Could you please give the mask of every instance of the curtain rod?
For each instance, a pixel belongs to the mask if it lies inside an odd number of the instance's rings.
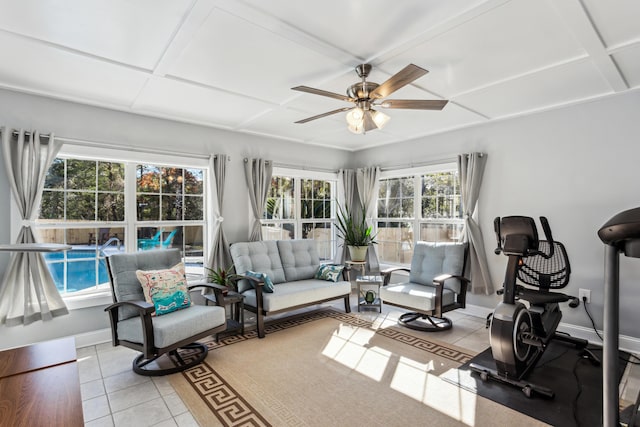
[[[68,144],[73,145],[77,145],[90,146],[98,148],[117,149],[136,152],[147,153],[150,151],[140,148],[105,142],[93,141],[67,137],[54,136],[55,139],[63,141]],[[154,150],[154,153],[202,159],[207,159],[211,156],[209,155],[190,153],[168,150]],[[50,134],[40,134],[41,137],[50,138]],[[25,135],[31,135],[32,131],[24,131]],[[19,135],[19,131],[13,130],[13,135]],[[227,155],[227,161],[231,161],[231,156]],[[214,155],[214,159],[218,157],[218,155]]]
[[[452,158],[447,158],[428,161],[416,163],[412,163],[403,165],[395,165],[383,167],[380,167],[381,171],[390,171],[399,169],[403,169],[419,167],[427,166],[436,165],[444,163],[452,163],[457,162],[457,156]],[[484,153],[479,153],[479,157],[484,157]],[[468,157],[469,154],[463,154]]]
[[[436,165],[446,163],[452,163],[457,162],[457,157],[452,158],[446,158],[416,163],[405,164],[401,165],[381,166],[380,169],[382,171],[390,171],[402,169],[414,168],[428,166]]]
[[[332,169],[328,169],[315,167],[308,167],[304,166],[287,164],[279,163],[274,162],[270,160],[266,160],[266,163],[271,163],[273,167],[277,167],[291,169],[316,172],[334,173],[338,173],[338,171]],[[250,159],[245,157],[243,162],[247,163]]]
[[[71,145],[76,145],[89,146],[98,148],[115,149],[123,150],[142,153],[148,153],[150,150],[140,148],[111,143],[94,141],[65,137],[54,137]],[[162,150],[154,149],[153,152],[159,154],[194,158],[201,159],[207,159],[211,156],[209,155],[190,153],[168,150]]]

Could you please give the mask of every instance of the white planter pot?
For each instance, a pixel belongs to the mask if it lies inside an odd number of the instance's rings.
[[[365,261],[366,259],[367,252],[368,246],[348,246],[350,257],[352,261]]]

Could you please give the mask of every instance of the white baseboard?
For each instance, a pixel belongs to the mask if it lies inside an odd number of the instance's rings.
[[[560,323],[558,330],[568,333],[572,336],[588,340],[592,344],[602,345],[602,342],[593,329],[591,328],[580,326],[564,323]],[[619,348],[622,350],[638,354],[640,351],[640,340],[639,338],[623,335],[619,335]],[[598,330],[599,334],[602,336],[604,331]]]
[[[594,344],[601,345],[603,343],[592,328],[585,327],[561,322],[558,328],[559,331],[565,332],[575,337],[585,339]],[[619,335],[619,348],[622,350],[638,354],[640,351],[640,338],[623,335]],[[493,308],[488,308],[480,306],[471,305],[467,305],[465,309],[457,310],[458,312],[472,316],[483,318],[486,318],[489,314],[493,312]],[[603,331],[599,330],[600,335],[603,335]]]
[[[111,341],[111,328],[106,328],[98,330],[89,332],[76,335],[75,334],[76,348],[86,347]]]

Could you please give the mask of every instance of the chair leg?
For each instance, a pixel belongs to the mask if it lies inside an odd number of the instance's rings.
[[[348,294],[344,299],[345,309],[345,313],[349,313],[351,312],[350,301],[350,297]]]
[[[415,312],[407,313],[400,316],[398,322],[401,325],[410,329],[428,332],[436,332],[448,330],[452,328],[452,323],[450,319],[442,317],[437,317]]]
[[[196,342],[180,348],[187,350],[195,350],[197,353],[187,362],[181,357],[177,350],[174,350],[168,353],[168,358],[174,365],[173,367],[154,369],[145,367],[151,363],[158,360],[162,355],[157,356],[149,359],[145,359],[142,353],[133,360],[133,371],[139,375],[148,376],[162,376],[184,371],[201,363],[206,357],[208,353],[208,347],[204,344],[198,343]]]
[[[259,338],[263,338],[265,337],[265,333],[264,316],[259,311],[256,315],[256,319],[258,336]]]

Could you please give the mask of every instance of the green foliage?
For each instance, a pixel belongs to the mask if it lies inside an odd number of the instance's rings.
[[[233,264],[231,266],[225,269],[220,267],[213,269],[206,267],[204,267],[208,272],[207,278],[208,282],[218,284],[223,286],[227,286],[229,289],[236,290],[236,282],[239,276],[233,272],[235,268]]]
[[[343,239],[346,245],[351,246],[366,246],[377,243],[375,240],[376,235],[372,233],[372,226],[368,226],[364,214],[360,215],[360,219],[357,221],[347,207],[343,207],[338,204],[338,219],[336,226],[339,237]]]

